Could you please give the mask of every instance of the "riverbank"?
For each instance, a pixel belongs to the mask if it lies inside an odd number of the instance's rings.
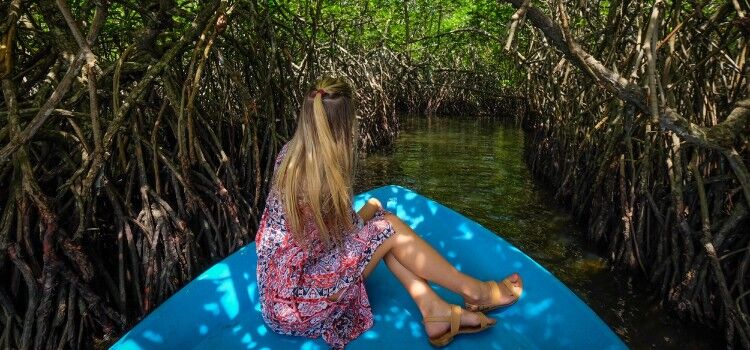
[[[748,96],[748,33],[746,25],[747,4],[715,3],[697,6],[661,2],[611,2],[598,8],[605,16],[592,15],[598,9],[559,3],[552,9],[529,7],[522,0],[509,0],[517,10],[517,22],[532,24],[539,35],[518,41],[518,63],[528,74],[523,86],[528,103],[531,152],[530,170],[554,189],[555,200],[564,204],[584,227],[587,239],[606,252],[612,264],[634,276],[643,276],[661,303],[681,317],[717,330],[731,347],[750,348],[750,312],[748,272],[750,265],[750,210],[750,147],[750,100]],[[525,57],[534,57],[532,65]]]
[[[700,327],[685,325],[660,307],[658,301],[648,297],[648,292],[638,283],[628,279],[621,273],[612,271],[605,258],[587,243],[584,230],[579,227],[563,207],[556,205],[550,194],[533,178],[524,161],[524,133],[520,128],[497,121],[472,119],[411,117],[401,119],[402,130],[391,153],[370,155],[361,162],[356,191],[387,184],[403,185],[434,199],[456,210],[502,236],[548,269],[584,300],[632,348],[671,348],[680,349],[721,347],[723,343],[717,335]]]

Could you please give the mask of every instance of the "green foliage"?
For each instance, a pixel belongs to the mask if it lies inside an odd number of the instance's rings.
[[[514,12],[511,6],[488,0],[429,1],[425,0],[396,1],[392,0],[326,1],[295,1],[277,0],[272,4],[280,10],[274,13],[288,22],[288,14],[294,14],[293,22],[303,26],[304,33],[315,36],[315,42],[341,45],[348,48],[359,48],[365,51],[387,48],[400,54],[411,63],[433,71],[442,69],[463,70],[498,76],[494,81],[499,86],[507,86],[520,81],[512,62],[502,50],[509,20]],[[316,11],[320,5],[320,14]]]

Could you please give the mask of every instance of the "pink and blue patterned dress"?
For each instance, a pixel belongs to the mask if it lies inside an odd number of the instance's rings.
[[[394,229],[384,217],[386,210],[379,210],[372,219],[365,222],[352,208],[351,213],[356,225],[346,236],[342,249],[325,250],[316,238],[317,226],[312,218],[304,217],[306,237],[313,237],[313,248],[311,252],[296,243],[285,217],[284,209],[276,188],[272,187],[267,199],[265,208],[256,237],[256,246],[258,258],[257,270],[262,316],[267,325],[276,333],[314,338],[322,337],[331,348],[340,349],[370,328],[373,323],[373,316],[362,276],[364,268],[370,261],[375,250],[389,237],[394,234]],[[285,144],[275,161],[274,175],[286,152]],[[332,296],[342,291],[337,300]]]

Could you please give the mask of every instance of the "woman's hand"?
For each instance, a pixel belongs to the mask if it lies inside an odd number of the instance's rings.
[[[382,204],[377,198],[373,197],[368,199],[364,206],[358,211],[358,215],[365,221],[372,219],[376,212],[382,208]]]

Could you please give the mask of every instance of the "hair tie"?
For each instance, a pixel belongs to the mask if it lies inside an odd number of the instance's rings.
[[[311,96],[312,97],[314,98],[316,94],[320,93],[321,94],[321,98],[329,94],[323,89],[315,89],[317,90],[313,90]]]

